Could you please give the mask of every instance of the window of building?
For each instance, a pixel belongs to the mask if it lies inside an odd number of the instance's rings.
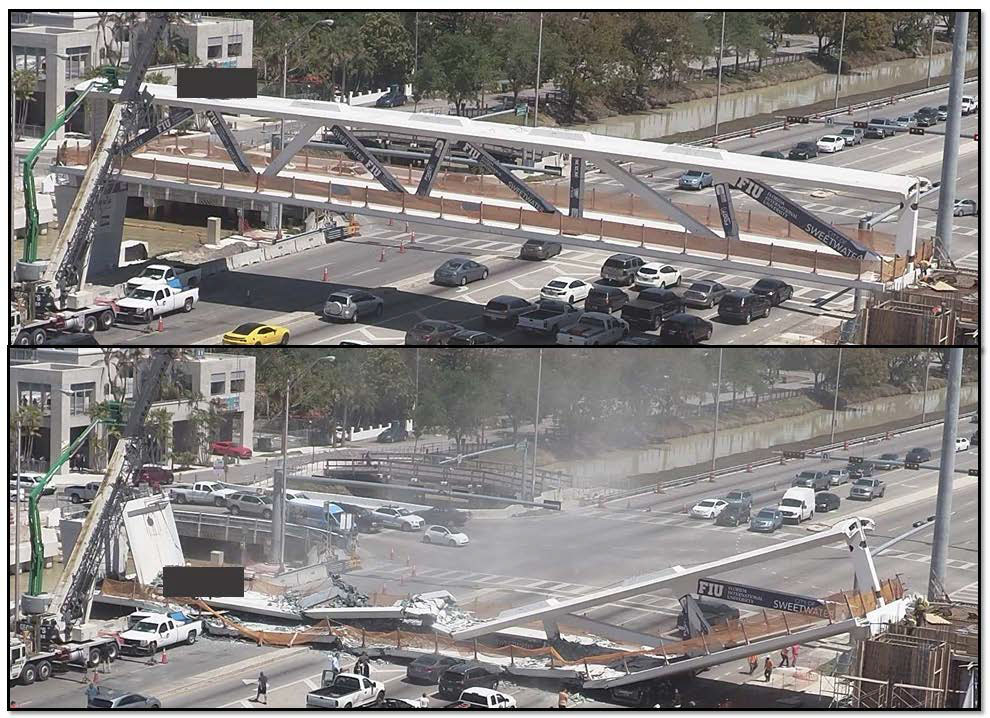
[[[231,393],[240,393],[245,391],[245,382],[246,372],[242,370],[232,371],[231,375],[230,388]]]
[[[28,70],[36,73],[40,79],[45,79],[45,49],[39,48],[20,46],[13,46],[14,64],[14,70]]]
[[[87,46],[67,48],[65,55],[67,58],[65,75],[66,79],[73,79],[82,77],[89,68],[91,49]]]
[[[223,373],[215,373],[211,375],[211,382],[210,387],[211,395],[216,395],[225,393],[226,389],[226,375]]]
[[[72,384],[70,388],[72,395],[70,402],[70,415],[83,415],[88,414],[94,402],[95,388],[95,382]]]
[[[230,57],[238,57],[242,55],[242,35],[238,34],[228,36],[227,45],[227,55]]]
[[[18,382],[19,406],[34,406],[40,408],[45,415],[50,414],[51,404],[51,386],[46,384],[27,382]]]
[[[223,37],[214,37],[208,38],[207,49],[207,55],[208,59],[216,59],[222,57],[223,53]]]

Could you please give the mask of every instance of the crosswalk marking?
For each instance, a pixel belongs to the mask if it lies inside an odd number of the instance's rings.
[[[949,594],[951,599],[968,603],[977,603],[979,599],[979,582],[973,582]]]

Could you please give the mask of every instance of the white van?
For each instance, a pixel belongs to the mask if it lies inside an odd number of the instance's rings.
[[[799,523],[805,520],[814,518],[815,498],[815,492],[813,488],[805,487],[794,487],[787,490],[778,505],[778,509],[783,516],[785,522],[792,521]]]
[[[978,98],[971,96],[962,96],[961,101],[961,113],[964,115],[969,115],[979,110]]]

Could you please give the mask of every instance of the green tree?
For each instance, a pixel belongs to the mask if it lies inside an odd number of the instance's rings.
[[[437,73],[438,88],[455,106],[456,114],[462,115],[468,102],[473,100],[480,95],[486,83],[490,81],[494,75],[494,68],[491,53],[487,44],[478,38],[466,35],[443,36],[428,55]]]
[[[927,46],[926,42],[930,31],[931,14],[922,12],[895,11],[886,13],[890,23],[893,45],[897,49],[907,52],[913,52],[923,45]]]
[[[623,44],[621,13],[607,12],[572,12],[546,13],[544,28],[545,39],[552,36],[561,50],[555,78],[558,86],[564,91],[567,109],[572,115],[578,106],[593,96],[606,96],[627,82],[628,76],[625,70],[630,64],[630,54]]]
[[[513,104],[517,103],[520,90],[535,86],[537,69],[538,19],[534,24],[533,13],[513,13],[511,19],[499,28],[494,39],[494,46],[501,78],[505,80],[513,96]],[[542,78],[553,76],[555,71],[555,49],[545,43],[540,70]]]
[[[165,465],[173,460],[173,436],[172,413],[163,407],[149,411],[145,424],[145,430],[148,440],[147,455],[148,463]]]
[[[12,82],[15,101],[18,105],[16,136],[19,141],[23,133],[30,102],[33,101],[37,78],[35,71],[23,69],[13,71]]]
[[[41,407],[26,403],[21,405],[11,414],[10,423],[9,443],[10,451],[10,471],[12,472],[16,466],[18,451],[23,458],[29,459],[33,456],[34,440],[40,436],[44,417]],[[21,445],[17,445],[18,428],[20,429]]]
[[[374,79],[384,85],[401,84],[406,80],[413,63],[413,49],[408,32],[396,12],[368,12],[360,29],[362,44],[370,60]]]

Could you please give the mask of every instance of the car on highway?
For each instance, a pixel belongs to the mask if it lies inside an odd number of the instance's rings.
[[[248,345],[252,346],[285,345],[289,344],[290,333],[287,328],[277,325],[255,322],[249,322],[240,325],[223,335],[222,340],[223,345]]]
[[[852,127],[845,127],[838,134],[844,139],[846,146],[852,146],[861,144],[864,137],[864,131],[862,128]]]
[[[953,204],[953,216],[959,217],[966,216],[978,216],[978,205],[976,201],[972,199],[956,199]]]
[[[481,687],[496,690],[500,681],[502,670],[501,666],[475,661],[466,661],[450,667],[440,675],[438,683],[438,692],[440,698],[451,700],[458,698],[463,690],[470,688],[476,688]]]
[[[697,170],[690,170],[685,172],[679,177],[678,182],[679,188],[684,189],[700,190],[713,185],[713,177],[710,172]]]
[[[403,507],[385,506],[374,509],[374,513],[377,514],[385,527],[397,529],[403,531],[415,531],[421,529],[425,523],[424,519],[418,515]]]
[[[850,463],[847,468],[848,468],[850,480],[854,480],[859,478],[870,477],[873,475],[875,468],[872,461],[864,461],[858,464]]]
[[[765,150],[761,151],[759,156],[763,157],[779,159],[787,159],[787,155],[783,151],[775,150]]]
[[[743,490],[736,490],[728,492],[722,499],[732,504],[737,503],[744,504],[751,508],[753,503],[753,496],[751,491]]]
[[[865,499],[870,501],[878,497],[882,498],[885,494],[885,485],[883,481],[876,479],[861,478],[855,480],[850,487],[849,499]]]
[[[956,452],[961,452],[968,451],[970,447],[970,441],[965,437],[957,437],[955,440],[955,448]]]
[[[772,310],[772,303],[766,296],[752,292],[748,290],[741,289],[728,292],[718,304],[718,315],[720,319],[748,324],[755,318],[767,318]]]
[[[572,304],[586,299],[592,288],[591,284],[583,280],[566,276],[559,276],[546,283],[540,290],[540,295],[544,298],[562,301]]]
[[[490,272],[488,267],[471,259],[460,257],[455,257],[448,260],[434,271],[434,283],[451,286],[464,286],[470,282],[487,279]]]
[[[707,280],[700,280],[692,283],[682,295],[683,302],[688,306],[699,308],[711,308],[718,304],[721,300],[730,290],[718,282]]]
[[[934,114],[930,112],[925,112],[923,107],[923,109],[913,114],[912,116],[917,127],[929,127],[937,124],[937,110]]]
[[[900,467],[900,458],[898,453],[884,453],[877,459],[873,459],[874,470],[886,471],[893,470]]]
[[[128,691],[120,690],[104,686],[95,686],[92,692],[87,691],[87,709],[103,710],[114,709],[130,710],[141,709],[158,709],[162,708],[160,700],[154,697]]]
[[[883,139],[896,134],[896,124],[892,121],[886,118],[875,118],[870,120],[863,135],[868,138],[876,138]]]
[[[483,331],[471,330],[463,330],[453,335],[448,339],[447,346],[499,346],[505,343],[503,339]]]
[[[907,463],[923,463],[932,460],[932,452],[928,449],[924,447],[916,447],[909,450],[905,457],[904,461]]]
[[[663,288],[680,286],[681,280],[681,271],[671,265],[657,262],[645,263],[638,271],[634,281],[636,288],[651,287],[658,287]]]
[[[781,280],[770,277],[765,277],[760,279],[751,287],[750,291],[763,296],[770,300],[772,306],[779,306],[783,301],[792,298],[794,290],[792,286]]]
[[[938,106],[937,111],[937,119],[940,121],[946,121],[948,114],[948,104],[943,104]]]
[[[421,516],[426,521],[432,524],[437,524],[449,527],[463,527],[470,519],[472,514],[468,511],[456,509],[450,506],[436,506],[424,511],[419,511],[417,515]]]
[[[818,149],[816,143],[812,142],[799,142],[788,152],[788,159],[793,160],[807,160],[818,156]]]
[[[739,610],[727,604],[704,597],[696,599],[696,604],[707,622],[712,626],[724,624],[731,620],[738,620],[740,616]],[[688,636],[686,617],[683,610],[678,616],[677,628],[683,638]]]
[[[332,320],[355,322],[364,317],[373,317],[380,320],[384,313],[384,299],[364,290],[353,288],[343,288],[332,292],[325,301],[323,309],[323,316]]]
[[[267,520],[271,519],[273,511],[273,503],[271,498],[265,495],[242,492],[236,492],[226,497],[226,507],[231,515],[245,514],[262,518]]]
[[[545,260],[558,255],[562,252],[562,243],[554,241],[539,239],[529,239],[521,246],[519,258],[529,260]]]
[[[584,308],[586,312],[611,313],[622,308],[629,300],[629,295],[620,288],[606,285],[594,285],[586,298]]]
[[[826,513],[839,508],[841,501],[839,496],[833,493],[825,492],[816,493],[815,500],[815,509],[817,513]]]
[[[499,324],[515,325],[519,315],[533,308],[533,304],[524,298],[508,295],[499,295],[488,301],[482,314],[484,325]]]
[[[849,470],[846,468],[833,468],[824,472],[828,475],[831,486],[837,486],[848,482],[850,478],[849,475]]]
[[[449,668],[462,662],[461,658],[439,654],[425,654],[416,658],[407,666],[406,677],[410,682],[430,684],[437,684],[442,674]]]
[[[785,492],[778,505],[778,509],[781,513],[785,521],[793,521],[798,523],[814,517],[815,492],[813,488],[803,487],[792,487]]]
[[[652,288],[643,291],[636,300],[629,302],[622,307],[621,315],[631,328],[646,330],[656,330],[660,328],[663,322],[673,316],[684,312],[684,302],[676,293],[669,289]]]
[[[722,499],[704,499],[695,504],[691,509],[689,513],[692,518],[714,519],[729,505],[728,502]]]
[[[439,320],[424,320],[412,327],[406,334],[404,342],[406,346],[445,346],[451,336],[463,330],[461,326],[450,322]]]
[[[228,441],[217,440],[210,443],[210,451],[211,455],[228,456],[243,459],[247,459],[251,458],[253,454],[252,450],[248,447]]]
[[[824,135],[816,141],[816,146],[819,152],[826,153],[834,153],[840,151],[845,148],[845,139],[840,135]]]
[[[469,542],[469,537],[465,533],[453,530],[444,526],[438,525],[431,525],[425,531],[422,539],[423,543],[443,545],[454,547],[466,546]]]
[[[600,274],[602,278],[621,285],[629,285],[634,283],[637,272],[646,262],[642,258],[628,254],[615,254],[607,259],[600,270]]]
[[[914,115],[904,115],[897,117],[894,123],[898,128],[906,130],[917,127],[917,122]]]
[[[808,487],[818,491],[823,491],[827,489],[831,486],[831,482],[830,478],[825,472],[817,471],[801,471],[792,479],[791,487]]]
[[[672,315],[661,323],[659,330],[659,335],[666,345],[693,346],[712,339],[713,327],[712,323],[698,316],[683,312]]]
[[[749,531],[764,532],[772,533],[783,526],[783,517],[780,511],[773,507],[765,507],[755,514],[750,521]]]
[[[376,441],[380,443],[392,443],[404,441],[410,438],[409,432],[402,425],[392,424],[376,437]]]
[[[962,106],[962,115],[968,115],[977,112],[979,108],[979,104],[978,97],[974,96],[962,96],[961,102]]]
[[[731,526],[735,527],[750,522],[751,518],[751,509],[749,505],[744,503],[730,503],[727,507],[719,513],[715,520],[715,525],[726,526]]]

